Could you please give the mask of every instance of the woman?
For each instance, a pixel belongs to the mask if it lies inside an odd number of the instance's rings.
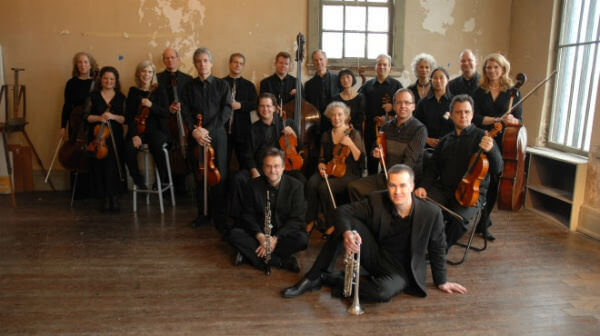
[[[161,180],[164,182],[168,181],[165,153],[163,149],[167,142],[169,133],[165,126],[165,118],[169,115],[167,94],[164,88],[158,86],[154,64],[150,60],[139,62],[134,75],[136,85],[130,88],[126,102],[128,131],[125,145],[126,159],[129,172],[137,188],[143,190],[147,189],[139,169],[137,157],[138,151],[143,143],[147,144],[157,166]],[[146,119],[142,116],[147,112]]]
[[[510,70],[510,64],[502,54],[494,53],[487,56],[483,63],[483,69],[479,87],[475,90],[473,98],[475,104],[473,122],[477,126],[487,130],[493,128],[493,124],[497,122],[502,122],[506,125],[512,125],[520,123],[522,112],[521,104],[509,114],[502,118],[502,116],[509,108],[513,82],[509,76]],[[489,216],[496,202],[500,175],[490,175],[490,182],[486,197],[486,207],[484,216],[480,223],[487,223],[484,225],[491,226],[491,221]],[[515,96],[512,103],[514,107],[521,99],[521,95],[518,90],[514,90]],[[502,132],[495,137],[495,144],[502,150],[501,146]],[[479,232],[483,232],[484,224],[478,227]],[[488,232],[488,239],[492,240],[496,239]]]
[[[332,101],[339,101],[345,103],[350,109],[350,120],[354,128],[360,131],[361,137],[364,135],[363,123],[365,118],[366,110],[366,97],[361,93],[356,92],[353,88],[357,81],[356,77],[352,71],[348,69],[343,69],[338,74],[338,85],[343,89],[338,95],[334,97]]]
[[[320,158],[317,171],[309,180],[306,187],[306,196],[308,203],[306,218],[308,225],[307,230],[312,230],[318,219],[321,223],[326,218],[328,226],[332,226],[332,213],[334,208],[325,177],[328,178],[333,196],[337,198],[336,204],[346,203],[348,183],[360,177],[364,166],[364,145],[359,132],[349,125],[350,109],[344,103],[335,101],[329,104],[326,109],[325,116],[331,121],[332,129],[322,135],[321,142]],[[326,170],[327,165],[339,152],[334,147],[339,144],[348,147],[349,153],[344,162],[346,166],[346,173],[340,177],[328,176]],[[318,228],[324,232],[330,233],[323,223]],[[319,216],[319,210],[323,211],[324,216]]]
[[[109,134],[104,141],[108,152],[104,158],[98,158],[94,152],[90,164],[92,173],[95,183],[95,190],[104,200],[102,211],[112,210],[118,211],[120,207],[117,194],[123,189],[123,170],[121,165],[123,138],[123,125],[125,121],[124,111],[125,97],[121,92],[118,72],[114,67],[106,66],[101,69],[99,74],[100,80],[100,87],[92,92],[88,98],[91,102],[84,113],[84,118],[90,124],[89,131],[90,146],[99,138],[93,135],[95,130],[101,130],[103,124],[112,131],[112,138]],[[116,153],[113,148],[113,137],[115,142]]]
[[[62,111],[61,124],[59,134],[63,141],[67,142],[67,136],[76,138],[78,130],[73,129],[74,126],[83,127],[82,113],[71,114],[78,106],[80,111],[93,89],[95,79],[92,74],[97,74],[98,68],[96,61],[91,55],[85,52],[79,52],[74,55],[72,62],[73,66],[72,73],[72,78],[67,81],[64,92],[64,103]],[[89,175],[87,172],[77,171],[77,175],[72,170],[71,175],[71,183],[72,189],[75,184],[75,176],[77,176],[76,187],[74,199],[83,199],[90,195],[90,186]],[[81,167],[86,167],[85,162],[77,162],[84,159],[76,159],[74,163],[76,167],[65,167],[77,170]],[[68,124],[68,134],[67,131],[67,122]],[[72,121],[71,117],[75,118]]]
[[[429,93],[431,88],[431,83],[429,79],[430,78],[431,70],[436,67],[436,63],[435,59],[430,55],[425,53],[417,54],[411,63],[411,67],[416,78],[417,76],[417,81],[413,84],[408,87],[413,93],[415,98],[415,104],[418,104],[419,100],[426,97]]]
[[[418,103],[415,113],[415,117],[421,121],[426,126],[428,135],[426,142],[427,146],[431,148],[436,148],[441,137],[453,130],[453,125],[451,120],[449,120],[449,106],[453,97],[447,89],[447,85],[449,80],[449,73],[442,67],[437,67],[431,73],[432,92]]]

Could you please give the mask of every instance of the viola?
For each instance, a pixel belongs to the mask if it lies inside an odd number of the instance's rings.
[[[301,169],[303,165],[303,160],[299,153],[298,153],[296,149],[298,144],[297,138],[293,135],[283,134],[279,139],[279,145],[282,151],[283,150],[285,154],[285,158],[284,162],[286,171],[297,170]],[[283,124],[285,127],[286,118],[286,114],[283,110]]]
[[[138,108],[138,114],[134,118],[136,122],[136,127],[137,135],[141,135],[145,133],[146,127],[146,123],[147,119],[150,114],[150,107],[142,106],[140,101]],[[154,91],[158,88],[157,84],[155,83],[148,92],[147,96],[145,98],[149,99]]]
[[[468,170],[462,178],[455,191],[455,198],[460,205],[464,207],[472,207],[476,206],[479,199],[480,185],[487,175],[489,168],[489,162],[486,156],[480,148],[476,153],[472,155],[469,163]],[[493,130],[489,134],[490,137],[495,137],[502,129],[501,123],[496,123]]]
[[[178,175],[187,174],[189,170],[186,159],[187,149],[187,137],[188,129],[183,120],[182,115],[180,110],[177,110],[175,114],[170,113],[168,119],[168,124],[169,130],[172,136],[177,139],[170,148],[170,163],[173,172]],[[179,100],[177,89],[177,81],[175,73],[171,73],[171,87],[173,91],[174,102],[177,103]]]
[[[334,145],[333,152],[333,158],[327,163],[326,168],[326,174],[340,178],[345,176],[346,170],[346,160],[351,153],[350,147],[345,145],[344,146],[341,142]],[[344,136],[349,136],[352,129],[351,123],[344,133]]]
[[[110,136],[110,131],[106,124],[111,121],[107,121],[98,124],[94,126],[93,135],[94,139],[88,144],[87,149],[90,152],[98,159],[103,159],[107,156],[108,152],[108,148],[106,143],[106,139]],[[107,104],[106,112],[110,112],[111,104]]]
[[[213,186],[219,183],[221,178],[218,168],[214,165],[214,158],[215,154],[213,148],[209,143],[201,148],[198,145],[198,150],[194,151],[199,161],[199,165],[196,171],[196,175],[199,180],[204,180],[209,186]],[[198,121],[197,127],[202,128],[202,115],[197,113],[196,117]],[[203,158],[202,162],[199,158]]]

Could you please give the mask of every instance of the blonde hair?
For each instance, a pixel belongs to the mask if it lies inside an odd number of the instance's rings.
[[[149,86],[151,86],[155,83],[157,83],[156,70],[156,68],[152,61],[148,60],[146,60],[141,62],[137,65],[134,78],[136,85],[138,88],[142,88],[143,85],[139,77],[142,71],[149,66],[151,67],[153,71],[153,76]]]
[[[487,76],[485,69],[489,61],[493,61],[497,63],[502,67],[503,73],[500,78],[500,86],[502,91],[506,91],[513,86],[513,80],[509,77],[510,69],[510,64],[506,58],[502,55],[498,53],[494,53],[487,55],[483,63],[482,72],[479,84],[486,92],[489,92],[490,79]]]

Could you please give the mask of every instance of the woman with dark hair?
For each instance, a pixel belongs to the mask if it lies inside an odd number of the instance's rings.
[[[427,146],[431,148],[436,148],[440,138],[453,130],[453,125],[450,119],[449,106],[453,96],[447,89],[447,85],[449,80],[449,73],[442,67],[438,67],[431,72],[430,78],[432,85],[432,91],[424,98],[420,100],[415,111],[415,117],[426,126],[428,135],[426,142]]]
[[[334,101],[339,101],[345,103],[350,109],[350,121],[355,129],[359,131],[362,137],[364,134],[363,123],[365,119],[366,111],[366,98],[363,93],[359,93],[353,88],[356,84],[357,80],[355,75],[350,69],[343,69],[338,74],[338,84],[342,91],[331,100]]]
[[[148,189],[139,170],[137,155],[138,151],[143,143],[147,144],[158,169],[160,178],[163,183],[168,181],[165,153],[162,149],[167,145],[168,135],[164,119],[169,115],[167,94],[163,87],[158,86],[155,67],[151,61],[147,60],[139,63],[136,69],[134,77],[136,85],[130,88],[126,102],[128,131],[125,147],[127,165],[131,176],[138,189]],[[143,124],[145,129],[139,129],[139,124]],[[142,121],[144,111],[148,113]]]
[[[81,113],[72,115],[72,113],[77,107],[82,108],[94,86],[94,78],[93,74],[97,74],[98,68],[96,61],[88,52],[78,52],[73,56],[72,63],[72,77],[67,81],[64,92],[64,104],[62,109],[61,126],[59,133],[63,140],[67,142],[67,136],[72,137],[76,136],[71,121],[72,116],[78,120],[72,121],[80,123],[83,122]],[[76,188],[74,196],[77,199],[82,199],[90,196],[90,188],[89,173],[82,171],[77,171],[77,177]],[[75,184],[75,173],[71,171],[71,189]],[[86,166],[82,162],[80,166]]]
[[[325,116],[331,121],[332,129],[322,134],[318,172],[311,176],[306,185],[306,197],[308,204],[306,214],[307,230],[312,230],[317,223],[317,229],[329,235],[328,228],[333,226],[332,217],[334,208],[332,197],[336,199],[336,205],[348,202],[348,183],[361,177],[362,172],[365,167],[364,152],[364,144],[359,132],[349,124],[350,110],[343,102],[333,101],[326,107]],[[349,153],[344,162],[346,166],[345,175],[337,177],[327,175],[327,165],[339,153],[336,149],[337,144],[348,148]],[[329,180],[329,188],[325,179]]]
[[[118,70],[114,67],[106,66],[101,69],[99,74],[100,86],[90,94],[90,101],[84,113],[84,118],[89,124],[89,139],[91,143],[96,141],[98,137],[94,135],[94,130],[112,129],[112,136],[108,135],[105,140],[107,155],[100,159],[96,153],[92,153],[92,158],[90,163],[91,171],[95,183],[94,187],[98,195],[104,199],[102,210],[105,211],[109,210],[118,211],[120,208],[117,195],[123,188],[123,170],[121,165],[123,141],[123,125],[125,121],[125,96],[121,93]],[[113,148],[113,138],[117,153]]]

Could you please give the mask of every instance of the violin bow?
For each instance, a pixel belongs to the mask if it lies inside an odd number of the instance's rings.
[[[46,176],[44,180],[44,183],[48,183],[48,180],[54,164],[56,160],[58,153],[64,138],[64,135],[61,135],[59,139],[59,141],[55,151],[49,168]]]
[[[512,112],[526,100],[540,87],[548,81],[555,75],[558,73],[558,70],[554,70],[550,75],[540,82],[530,91],[519,101],[510,108],[506,113],[501,116],[501,118],[503,118]]]
[[[124,178],[120,161],[117,149],[113,132],[110,122],[110,120],[107,120],[106,123],[110,133],[112,146],[116,161],[116,163],[121,181],[124,181]]]

